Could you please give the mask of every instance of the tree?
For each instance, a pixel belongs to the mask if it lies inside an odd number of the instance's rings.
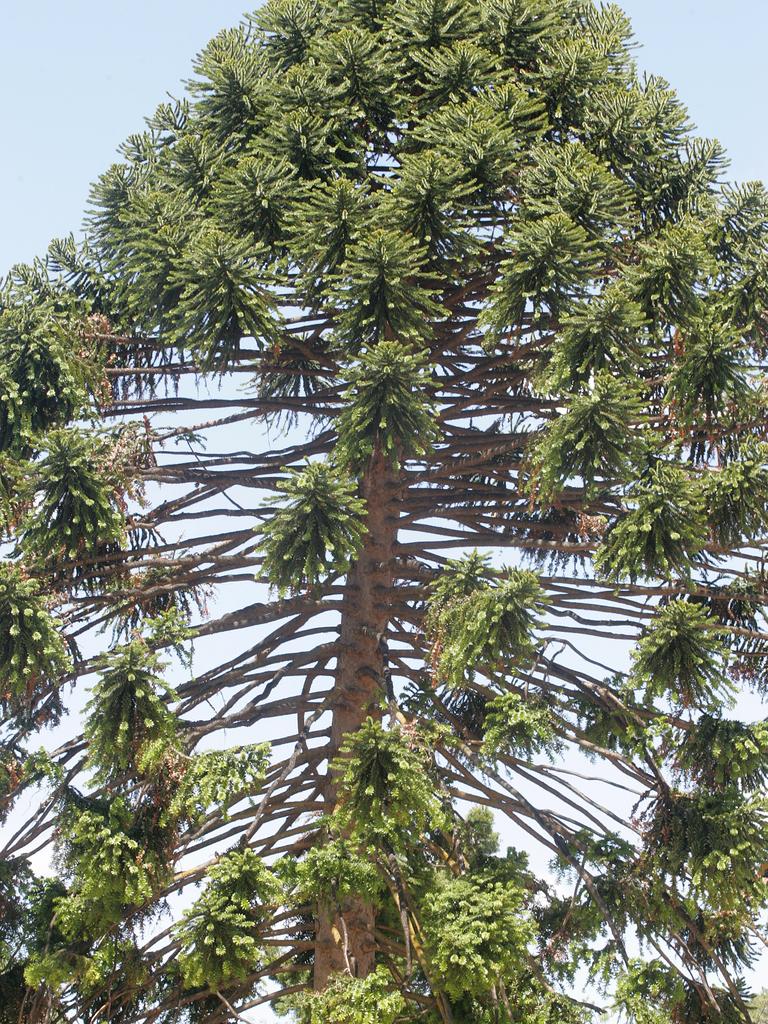
[[[198,55],[187,99],[161,106],[94,187],[85,241],[56,240],[43,260],[11,270],[0,299],[0,505],[7,557],[0,570],[1,805],[11,824],[0,881],[1,1021],[224,1021],[268,1001],[302,1021],[338,1024],[588,1021],[597,1013],[575,980],[584,967],[609,1008],[638,1023],[747,1021],[746,967],[768,898],[767,726],[731,717],[737,693],[766,686],[768,471],[764,364],[768,339],[768,196],[760,184],[726,185],[720,146],[697,137],[668,83],[636,74],[628,21],[617,7],[567,0],[273,0]],[[552,859],[554,875],[498,841],[500,830]],[[59,880],[32,871],[30,855],[54,849]]]
[[[768,997],[765,990],[755,997],[750,1006],[750,1010],[755,1024],[763,1024],[768,1015]]]

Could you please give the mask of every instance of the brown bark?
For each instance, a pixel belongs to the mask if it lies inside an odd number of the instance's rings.
[[[346,736],[357,731],[368,716],[378,717],[383,694],[386,650],[385,636],[393,605],[391,594],[401,492],[400,475],[385,455],[376,450],[361,483],[361,494],[367,501],[367,535],[360,556],[348,574],[340,633],[341,651],[338,658],[329,754],[329,761],[337,754]],[[332,973],[347,973],[363,978],[373,970],[375,949],[375,916],[373,908],[361,901],[353,901],[338,914],[320,912],[317,918],[314,984],[316,990],[323,990]],[[337,802],[337,784],[334,774],[329,771],[324,797],[330,814]]]

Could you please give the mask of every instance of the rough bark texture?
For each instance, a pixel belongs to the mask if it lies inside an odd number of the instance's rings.
[[[380,714],[380,704],[383,693],[386,652],[384,637],[392,611],[391,592],[401,490],[400,474],[377,449],[361,484],[361,493],[367,502],[367,536],[359,558],[348,574],[340,634],[341,652],[338,661],[329,760],[334,757],[348,734],[357,731],[368,716]],[[373,908],[361,901],[353,901],[340,916],[320,912],[317,919],[314,983],[316,990],[322,990],[333,973],[348,972],[363,978],[374,968],[375,938],[375,916]],[[330,814],[336,803],[337,787],[334,774],[329,771],[325,797]]]

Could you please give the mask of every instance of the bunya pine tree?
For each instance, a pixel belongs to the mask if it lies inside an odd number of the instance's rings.
[[[753,720],[745,695],[767,689],[768,517],[768,195],[760,184],[729,185],[720,145],[695,136],[683,106],[665,80],[638,75],[629,22],[619,8],[583,0],[272,0],[199,54],[185,99],[160,106],[93,188],[83,241],[56,240],[42,259],[12,269],[0,293],[0,666],[0,807],[7,821],[0,871],[0,1020],[5,1024],[254,1020],[264,1005],[305,1024],[587,1024],[605,1011],[637,1024],[728,1024],[749,1019],[748,969],[766,937],[768,723]]]

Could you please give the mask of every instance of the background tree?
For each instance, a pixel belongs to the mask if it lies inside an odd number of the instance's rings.
[[[749,997],[741,977],[759,945],[766,898],[768,729],[733,717],[740,692],[764,690],[768,472],[764,364],[768,322],[768,197],[761,185],[726,186],[719,145],[697,138],[667,82],[637,76],[624,14],[577,0],[273,0],[198,56],[187,99],[161,106],[94,187],[86,241],[54,241],[45,260],[12,269],[0,299],[0,509],[7,553],[0,575],[2,810],[10,817],[0,884],[2,1021],[228,1020],[268,1001],[312,1024],[588,1021],[598,1008],[582,1000],[582,968],[605,1005],[641,1024],[747,1020]],[[521,851],[498,852],[497,830],[550,856],[556,873],[533,869]],[[40,868],[43,851],[55,852],[58,880]]]
[[[750,1010],[755,1024],[762,1024],[768,1017],[768,997],[765,990],[755,997],[750,1006]]]

